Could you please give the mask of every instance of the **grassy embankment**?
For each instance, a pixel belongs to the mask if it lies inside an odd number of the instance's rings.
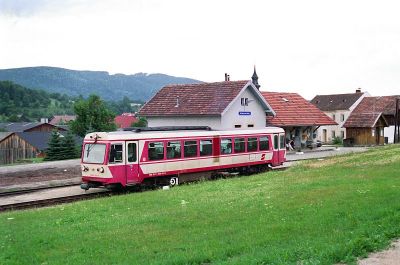
[[[381,148],[361,154],[356,154],[319,161],[309,161],[283,172],[272,172],[251,176],[180,186],[167,191],[153,191],[80,202],[51,208],[6,213],[0,214],[0,264],[209,264],[331,264],[339,262],[354,262],[355,258],[387,246],[390,240],[400,236],[400,147]]]

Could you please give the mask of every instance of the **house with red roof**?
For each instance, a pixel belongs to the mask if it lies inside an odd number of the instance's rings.
[[[381,97],[365,97],[357,107],[355,108],[346,121],[343,126],[347,131],[347,138],[351,144],[358,145],[381,145],[385,143],[393,143],[396,135],[397,139],[399,134],[398,130],[400,123],[400,113],[399,106],[400,96],[383,96]],[[385,137],[387,138],[385,142]]]
[[[295,147],[299,147],[309,145],[313,146],[312,143],[315,142],[316,136],[316,130],[321,126],[335,126],[337,123],[308,101],[296,93],[268,92],[262,92],[262,95],[274,110],[276,114],[274,117],[270,116],[266,117],[266,126],[277,126],[285,129],[287,140],[293,140],[295,144]]]
[[[353,93],[339,94],[320,95],[316,95],[311,101],[312,105],[313,104],[339,124],[335,126],[321,126],[317,131],[317,139],[325,143],[332,142],[335,137],[339,137],[344,140],[347,137],[346,130],[343,125],[352,112],[364,98],[370,96],[368,92],[362,92],[360,88]]]
[[[227,75],[225,75],[225,81],[221,82],[193,84],[168,85],[164,87],[149,101],[142,107],[138,114],[142,117],[146,117],[149,127],[164,126],[208,126],[215,130],[237,129],[262,128],[266,126],[265,121],[267,116],[275,116],[274,110],[262,95],[258,89],[258,77],[254,74],[252,80],[236,81],[230,81]]]
[[[120,115],[119,115],[114,118],[114,123],[116,124],[118,128],[127,128],[132,126],[132,123],[137,122],[138,120],[135,115],[136,114],[130,113],[124,113]]]

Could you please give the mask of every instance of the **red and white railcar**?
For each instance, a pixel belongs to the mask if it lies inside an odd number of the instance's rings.
[[[267,127],[262,129],[222,131],[142,131],[138,132],[132,131],[100,132],[88,134],[84,140],[82,156],[82,188],[87,189],[91,187],[103,186],[108,187],[137,185],[150,182],[158,183],[165,180],[174,182],[183,181],[206,173],[210,174],[222,171],[237,170],[250,171],[283,164],[286,158],[284,130],[276,127]]]

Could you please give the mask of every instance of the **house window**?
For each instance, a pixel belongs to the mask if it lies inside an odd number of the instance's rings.
[[[235,128],[241,128],[241,125],[234,125]]]
[[[162,142],[151,142],[153,143],[149,143],[148,150],[148,157],[150,161],[153,160],[159,160],[164,159],[164,143]]]
[[[197,141],[193,140],[189,141],[185,141],[184,144],[184,157],[193,157],[197,156]]]
[[[345,138],[345,134],[344,131],[341,131],[341,138],[344,139]]]
[[[172,142],[168,142],[167,145],[167,159],[180,158],[181,156],[181,143],[179,141],[176,141]]]
[[[375,129],[376,128],[372,129],[372,136],[375,136]]]
[[[384,129],[382,128],[381,127],[380,132],[381,132],[380,135],[383,136],[384,136]]]
[[[340,116],[340,120],[342,123],[345,119],[345,116],[346,115],[342,114]]]
[[[245,151],[245,138],[235,138],[234,141],[234,147],[235,153],[240,153]]]
[[[336,120],[336,115],[334,114],[332,114],[332,118],[335,122]]]
[[[257,138],[248,138],[247,143],[247,151],[250,152],[257,151]]]
[[[200,140],[200,156],[207,156],[212,155],[212,140]]]
[[[244,106],[248,106],[248,98],[241,98],[241,105]]]
[[[332,133],[332,138],[335,138],[336,136],[336,132],[334,131],[330,132]]]
[[[250,128],[253,128],[254,126],[254,124],[248,124],[249,129]]]

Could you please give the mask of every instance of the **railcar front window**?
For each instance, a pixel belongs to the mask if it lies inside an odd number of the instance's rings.
[[[83,162],[86,163],[92,163],[101,164],[103,163],[105,154],[106,146],[105,144],[85,144],[85,146],[83,158]]]
[[[269,150],[269,138],[267,137],[260,137],[260,149],[261,151],[265,150]]]
[[[123,161],[123,149],[122,144],[113,144],[112,146],[111,144],[109,159],[109,163],[119,163]]]

